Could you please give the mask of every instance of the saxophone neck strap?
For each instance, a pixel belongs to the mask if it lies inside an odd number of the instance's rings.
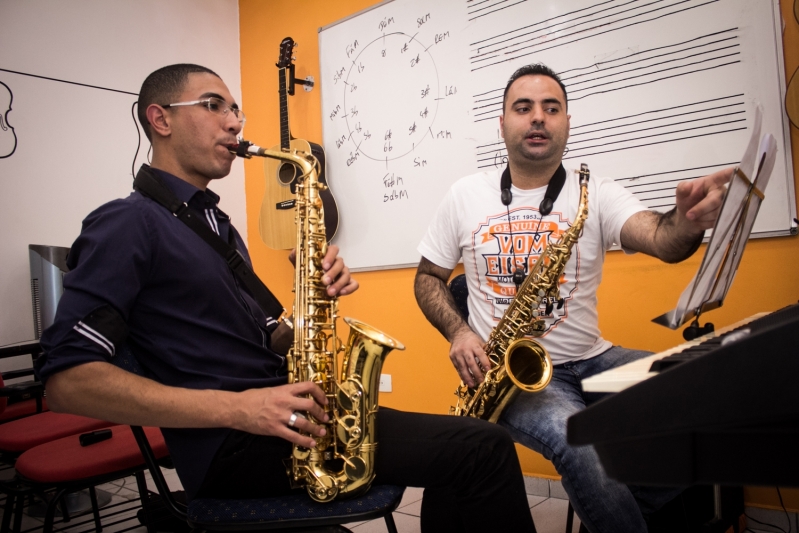
[[[168,210],[202,239],[223,258],[233,272],[246,287],[266,315],[276,320],[284,313],[284,308],[279,301],[254,272],[235,245],[234,230],[229,231],[229,242],[226,242],[207,225],[188,204],[179,200],[175,195],[152,171],[148,165],[142,165],[134,180],[133,188],[144,196],[154,201]]]
[[[554,205],[565,183],[566,175],[565,169],[561,163],[551,178],[548,183],[544,198],[539,206],[539,212],[542,217],[550,214]],[[512,182],[509,164],[503,172],[500,183],[501,191],[501,198],[503,205],[509,206],[512,200],[512,195],[511,188]]]

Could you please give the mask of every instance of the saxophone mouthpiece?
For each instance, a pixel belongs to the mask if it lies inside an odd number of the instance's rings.
[[[584,181],[586,186],[590,178],[590,172],[587,164],[583,163],[580,167],[579,175],[581,187]]]
[[[246,158],[248,159],[252,157],[248,150],[250,146],[254,146],[250,142],[239,138],[239,142],[235,144],[231,144],[227,146],[228,150],[233,154],[239,157]]]

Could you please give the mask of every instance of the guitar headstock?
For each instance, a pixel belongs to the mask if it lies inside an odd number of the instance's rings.
[[[279,68],[289,68],[291,65],[293,58],[292,59],[293,50],[296,45],[295,41],[290,37],[286,37],[281,41],[280,46],[280,51],[278,63],[275,65]]]

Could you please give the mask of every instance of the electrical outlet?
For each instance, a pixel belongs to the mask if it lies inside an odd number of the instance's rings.
[[[379,392],[392,392],[392,379],[390,374],[381,374],[380,378],[379,387]]]

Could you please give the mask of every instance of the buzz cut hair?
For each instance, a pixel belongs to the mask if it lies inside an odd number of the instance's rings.
[[[562,90],[564,96],[566,108],[568,109],[568,101],[567,92],[565,86],[557,74],[553,70],[542,63],[536,63],[523,66],[514,72],[507,83],[503,95],[502,112],[504,115],[508,91],[512,84],[518,79],[524,76],[533,75],[539,75],[548,77],[556,81]]]
[[[138,118],[148,140],[152,141],[150,126],[146,114],[146,110],[151,104],[166,105],[175,101],[182,93],[188,80],[188,75],[192,73],[206,73],[211,74],[221,79],[219,75],[207,68],[196,64],[174,64],[158,69],[147,76],[141,87],[138,100]]]

